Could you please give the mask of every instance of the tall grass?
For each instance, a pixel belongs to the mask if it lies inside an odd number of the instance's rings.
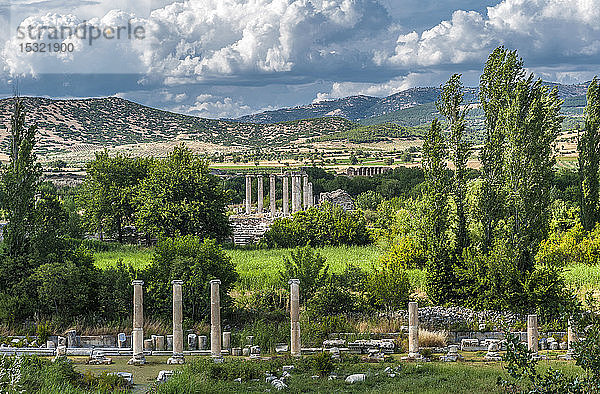
[[[278,286],[278,272],[282,268],[284,256],[289,256],[292,249],[284,248],[282,249],[260,249],[254,250],[232,249],[227,251],[231,258],[240,276],[239,288],[243,290],[258,290]],[[378,262],[381,251],[375,246],[341,246],[337,247],[326,247],[317,249],[326,260],[332,273],[340,273],[350,264],[354,265],[366,270],[370,271],[373,265]]]
[[[151,260],[153,252],[153,248],[130,245],[122,245],[120,248],[108,251],[98,251],[94,253],[95,263],[96,267],[102,269],[117,265],[117,261],[121,261],[126,265],[130,265],[137,269],[143,268],[149,264]]]
[[[581,293],[588,291],[597,291],[600,286],[600,265],[574,264],[566,267],[563,275],[566,283],[569,287],[576,290]]]

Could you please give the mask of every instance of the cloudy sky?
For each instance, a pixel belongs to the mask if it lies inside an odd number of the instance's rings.
[[[12,95],[16,83],[21,94],[55,97],[93,97],[115,95],[155,107],[206,117],[235,117],[264,110],[357,94],[385,96],[410,87],[438,85],[455,72],[463,73],[466,85],[475,86],[487,55],[499,44],[518,50],[528,68],[546,80],[567,83],[585,82],[600,72],[600,0],[331,0],[186,0],[178,2],[163,0],[0,0],[0,97]],[[92,28],[107,34],[90,42],[89,38],[52,36],[52,29],[82,28],[91,34]],[[27,44],[62,44],[73,51],[59,52],[25,51]],[[127,37],[128,28],[143,27],[142,38]],[[115,30],[121,29],[123,36],[116,40]]]

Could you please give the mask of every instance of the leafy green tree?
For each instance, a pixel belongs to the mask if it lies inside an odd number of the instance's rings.
[[[38,197],[34,212],[36,225],[32,237],[32,258],[40,264],[58,260],[62,258],[67,248],[64,238],[66,230],[68,215],[61,202],[57,193],[56,187],[50,183],[43,183],[39,185]]]
[[[157,317],[170,318],[172,314],[172,280],[183,280],[183,302],[184,316],[194,322],[199,321],[207,317],[210,312],[210,280],[218,278],[221,282],[221,296],[223,308],[228,311],[231,307],[231,299],[228,294],[233,285],[239,278],[230,257],[213,239],[202,239],[196,236],[188,235],[186,236],[160,239],[155,249],[151,263],[148,268],[139,274],[147,284],[147,293],[146,302],[149,308]]]
[[[379,193],[372,191],[368,191],[358,195],[355,202],[357,207],[361,209],[372,210],[376,210],[378,205],[383,201],[383,197]]]
[[[388,311],[401,309],[405,307],[409,297],[411,288],[407,272],[401,265],[392,262],[387,264],[383,264],[371,274],[366,285],[366,289],[370,304],[379,309],[388,310]]]
[[[14,108],[11,123],[9,147],[9,165],[2,166],[1,181],[1,201],[2,207],[5,212],[8,223],[4,231],[4,241],[9,255],[13,257],[23,256],[28,253],[32,234],[35,226],[34,212],[35,208],[35,196],[41,173],[41,167],[36,162],[36,156],[34,152],[36,125],[26,127],[25,122],[26,114],[23,101],[17,96],[14,100]]]
[[[138,227],[144,231],[155,236],[195,235],[222,240],[229,236],[231,231],[226,212],[227,195],[220,185],[218,178],[209,173],[208,163],[193,153],[189,148],[182,145],[177,147],[163,160],[156,162],[151,168],[149,175],[140,183],[136,197],[137,207],[136,214]]]
[[[365,245],[372,242],[369,232],[366,226],[366,221],[363,213],[359,211],[353,212],[348,212],[338,205],[328,203],[294,213],[292,217],[279,219],[274,222],[265,234],[264,240],[265,244],[274,247],[288,247],[292,248],[301,245],[321,246],[330,245]]]
[[[151,160],[140,158],[132,158],[119,153],[111,157],[106,150],[96,153],[95,159],[87,164],[87,176],[80,193],[78,200],[84,211],[84,219],[89,229],[98,232],[102,238],[104,232],[110,236],[117,236],[118,241],[123,243],[123,227],[134,223],[135,207],[134,200],[136,193],[136,188],[147,175],[151,164]]]
[[[439,122],[436,118],[432,123],[431,127],[426,136],[423,146],[423,168],[425,176],[426,192],[425,199],[427,207],[426,222],[427,233],[426,238],[426,250],[428,263],[426,279],[428,296],[436,303],[443,303],[452,299],[454,281],[453,266],[449,253],[449,244],[447,239],[449,206],[448,202],[450,184],[447,172],[447,151],[446,142]]]
[[[97,269],[93,266],[93,256],[81,248],[62,262],[55,262],[43,264],[37,267],[31,278],[37,289],[38,297],[37,310],[43,315],[56,317],[64,321],[71,322],[73,318],[84,316],[91,311],[97,310]]]
[[[486,251],[493,246],[495,229],[503,214],[503,185],[504,181],[503,166],[503,156],[505,140],[505,135],[501,126],[501,118],[502,110],[507,107],[518,82],[523,80],[525,76],[522,59],[518,57],[517,52],[508,50],[502,46],[495,49],[488,59],[480,79],[480,103],[485,115],[485,131],[484,144],[481,155],[483,186],[481,202],[481,211],[483,215],[483,246]]]
[[[599,200],[600,138],[600,85],[597,78],[594,78],[588,89],[585,125],[585,129],[579,139],[578,143],[579,157],[578,156],[581,194],[581,222],[586,230],[591,230],[600,219]]]
[[[555,161],[553,150],[553,144],[560,130],[563,117],[559,114],[562,102],[558,97],[556,89],[550,92],[540,80],[533,82],[533,75],[526,80],[518,83],[508,104],[501,112],[501,132],[506,138],[504,161],[504,167],[507,220],[511,230],[509,235],[512,246],[517,252],[517,265],[522,270],[530,270],[533,266],[533,257],[539,242],[546,236],[550,201],[550,193]]]
[[[464,248],[468,246],[467,221],[466,208],[467,180],[466,176],[467,170],[467,162],[470,152],[470,148],[469,143],[465,140],[466,124],[466,118],[469,108],[464,102],[464,88],[462,84],[460,74],[454,74],[447,83],[442,86],[441,96],[437,104],[439,112],[446,117],[450,125],[450,136],[449,140],[450,150],[450,155],[455,166],[452,188],[458,222],[456,226],[456,253],[460,254]]]
[[[326,263],[326,259],[319,253],[309,246],[303,246],[291,251],[289,256],[284,257],[283,266],[279,273],[281,284],[287,289],[289,279],[300,279],[300,301],[303,303],[321,287],[325,285],[329,276],[329,267]]]

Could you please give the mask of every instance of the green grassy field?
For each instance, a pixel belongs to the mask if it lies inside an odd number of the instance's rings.
[[[289,256],[291,249],[260,249],[256,250],[236,249],[225,250],[231,257],[240,276],[240,289],[258,289],[267,288],[276,284],[278,272],[281,268],[284,257]],[[352,264],[371,271],[373,264],[377,263],[381,252],[376,246],[355,247],[325,247],[318,250],[326,259],[332,272],[338,273],[343,271],[347,265]],[[98,252],[94,254],[97,267],[104,268],[115,265],[120,260],[127,265],[131,265],[136,268],[142,268],[151,262],[152,255],[152,248],[129,248],[125,250]],[[419,277],[418,272],[413,275]]]
[[[281,268],[284,257],[289,256],[291,249],[229,249],[225,250],[231,257],[240,276],[238,288],[242,290],[258,290],[267,288],[277,285],[278,273]],[[342,247],[328,247],[317,249],[325,257],[332,273],[340,273],[349,265],[355,265],[370,272],[378,261],[382,251],[376,246],[356,246]],[[153,248],[143,248],[127,247],[120,250],[95,253],[96,266],[102,268],[113,266],[120,260],[127,265],[131,265],[136,268],[142,268],[151,262]],[[600,288],[600,266],[590,266],[582,264],[577,264],[566,267],[564,275],[568,286],[579,291],[595,290]],[[421,270],[415,269],[408,272],[411,283],[414,288],[424,289],[425,273]]]

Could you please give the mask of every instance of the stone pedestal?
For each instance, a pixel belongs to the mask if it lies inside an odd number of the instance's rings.
[[[527,324],[527,332],[528,348],[533,354],[535,357],[538,353],[539,335],[538,330],[538,326],[537,315],[528,315]]]
[[[291,338],[290,351],[292,356],[297,357],[301,356],[301,342],[300,333],[299,310],[299,289],[300,279],[292,279],[289,281],[290,287],[290,307],[291,329]]]
[[[208,347],[208,340],[207,336],[201,335],[198,337],[199,345],[199,350],[206,350]]]
[[[187,338],[188,350],[197,350],[198,346],[198,338],[196,334],[192,333],[190,334],[188,334]]]
[[[142,280],[135,280],[131,283],[134,287],[134,293],[133,300],[134,304],[133,313],[132,349],[133,357],[129,360],[128,364],[139,365],[145,364],[144,347],[143,320],[143,291],[142,287],[144,283]]]
[[[183,320],[182,299],[182,289],[183,281],[179,280],[172,280],[173,290],[173,353],[172,357],[168,359],[167,364],[184,364],[183,347],[183,329],[182,324]]]
[[[289,177],[287,174],[283,176],[283,197],[282,195],[283,215],[285,216],[289,216]]]
[[[146,351],[151,351],[153,350],[153,346],[154,344],[153,339],[145,339],[143,342],[143,350]]]
[[[252,194],[251,188],[252,180],[252,179],[250,175],[246,175],[245,182],[245,211],[247,215],[251,214]]]
[[[154,349],[160,351],[164,351],[166,347],[165,344],[165,336],[159,335],[153,335],[152,337],[154,344]]]
[[[225,331],[224,333],[223,331],[223,336],[222,345],[223,349],[228,350],[232,349],[231,348],[231,332],[227,331]]]
[[[71,330],[67,331],[65,335],[66,335],[67,347],[70,348],[75,348],[79,347],[78,339],[76,330]]]
[[[221,330],[220,307],[220,288],[221,280],[215,279],[210,281],[211,297],[211,357],[218,359],[222,359],[221,350]]]
[[[272,173],[269,178],[269,197],[270,211],[271,217],[275,217],[276,213],[276,176]]]

